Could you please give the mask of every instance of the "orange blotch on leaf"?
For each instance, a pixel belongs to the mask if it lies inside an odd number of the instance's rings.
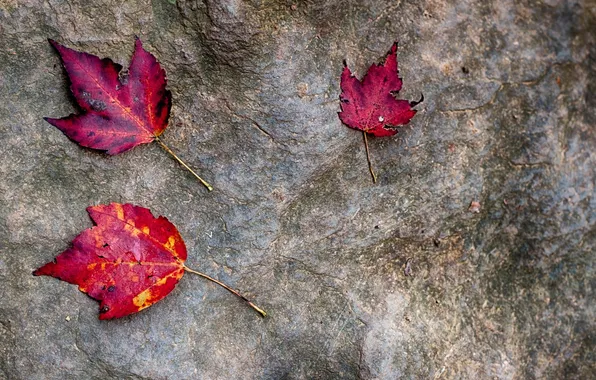
[[[174,236],[170,236],[168,239],[167,243],[165,243],[165,245],[166,249],[170,250],[174,250],[176,243],[176,239]]]

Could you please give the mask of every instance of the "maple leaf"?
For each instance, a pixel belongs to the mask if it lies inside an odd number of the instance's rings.
[[[147,308],[170,293],[186,271],[197,274],[218,284],[246,301],[256,310],[265,317],[266,313],[228,286],[202,273],[192,270],[184,265],[187,255],[185,243],[174,225],[164,217],[155,218],[149,209],[128,204],[113,204],[88,207],[87,212],[97,225],[84,231],[73,240],[72,247],[57,256],[54,261],[46,264],[32,273],[37,276],[48,275],[79,286],[80,290],[100,302],[100,319],[120,318]]]
[[[369,166],[374,181],[376,182],[376,177],[373,172],[368,151],[368,144],[366,138],[367,133],[380,137],[391,136],[397,133],[396,127],[407,124],[413,118],[417,111],[411,108],[423,101],[411,102],[395,98],[402,87],[402,81],[398,74],[397,49],[396,41],[387,55],[383,64],[372,64],[361,81],[355,77],[344,60],[344,67],[341,77],[341,91],[340,98],[341,110],[338,114],[341,121],[346,125],[351,128],[363,131]]]
[[[50,39],[49,41],[60,55],[65,69],[71,82],[70,88],[82,112],[58,119],[52,118],[43,118],[48,122],[59,129],[67,136],[82,146],[105,151],[107,154],[114,155],[127,151],[138,145],[156,141],[178,161],[194,175],[211,191],[211,186],[203,180],[173,153],[159,138],[167,127],[172,103],[171,92],[166,89],[167,80],[165,71],[154,56],[143,48],[141,40],[137,38],[130,66],[126,75],[121,74],[122,66],[107,58],[101,59],[94,55],[68,48]]]

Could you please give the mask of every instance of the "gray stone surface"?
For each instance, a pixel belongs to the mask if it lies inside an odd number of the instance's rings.
[[[596,231],[596,4],[593,0],[557,1],[334,0],[330,1],[0,0],[0,285],[0,378],[13,379],[338,379],[453,378],[474,379],[589,378],[595,372],[594,274]],[[186,275],[169,297],[135,316],[107,322],[97,320],[97,304],[71,285],[49,278],[31,277],[31,271],[59,254],[81,230],[91,226],[84,207],[113,201],[129,202],[151,208],[176,224],[189,246],[189,265],[219,278],[246,293],[271,314],[265,320],[229,293],[195,276]],[[79,147],[41,117],[61,117],[75,110],[63,69],[46,38],[128,64],[136,34],[166,68],[174,100],[172,118],[163,140],[216,187],[210,194],[154,143],[113,158]],[[411,124],[393,138],[369,140],[380,183],[371,184],[360,133],[342,126],[337,117],[340,73],[344,57],[359,75],[384,55],[396,38],[401,42],[398,53],[406,100],[426,96]],[[472,201],[480,202],[479,213],[467,210]]]

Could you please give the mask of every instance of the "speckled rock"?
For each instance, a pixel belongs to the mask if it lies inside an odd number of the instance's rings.
[[[441,0],[285,1],[281,0],[125,1],[1,0],[0,7],[0,284],[0,379],[340,379],[453,378],[475,379],[588,378],[595,372],[594,266],[596,246],[596,3],[592,0],[449,1]],[[49,278],[32,277],[30,272],[64,250],[79,231],[92,225],[84,210],[89,205],[115,201],[136,203],[168,217],[179,229],[189,248],[188,265],[220,278],[250,296],[271,315],[264,320],[234,296],[196,276],[187,275],[166,299],[138,314],[120,320],[98,321],[97,304],[71,285]],[[210,194],[154,143],[114,157],[79,147],[41,117],[62,117],[75,110],[64,71],[46,38],[128,65],[136,34],[167,70],[174,101],[171,122],[162,139],[216,187]],[[397,41],[404,99],[426,98],[414,120],[395,137],[368,140],[380,183],[371,183],[360,133],[342,126],[338,118],[339,77],[344,58],[360,76]]]

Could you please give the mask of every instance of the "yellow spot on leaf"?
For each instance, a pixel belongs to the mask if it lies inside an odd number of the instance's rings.
[[[148,298],[150,298],[151,294],[151,290],[150,288],[140,293],[140,294],[133,298],[133,304],[138,307],[142,308],[146,307],[145,304]]]
[[[116,214],[118,219],[123,220],[124,220],[124,212],[123,207],[121,204],[115,203],[114,206]]]
[[[170,236],[165,244],[165,246],[168,250],[172,250],[173,252],[174,248],[175,244],[176,244],[176,240],[174,236]]]
[[[141,310],[151,305],[159,299],[160,297],[159,287],[164,285],[168,279],[173,278],[177,279],[181,278],[183,274],[183,270],[180,270],[173,272],[158,281],[147,289],[140,293],[135,297],[133,299],[133,304]]]
[[[142,232],[145,234],[149,235],[150,231],[149,227],[145,226],[142,227]]]

